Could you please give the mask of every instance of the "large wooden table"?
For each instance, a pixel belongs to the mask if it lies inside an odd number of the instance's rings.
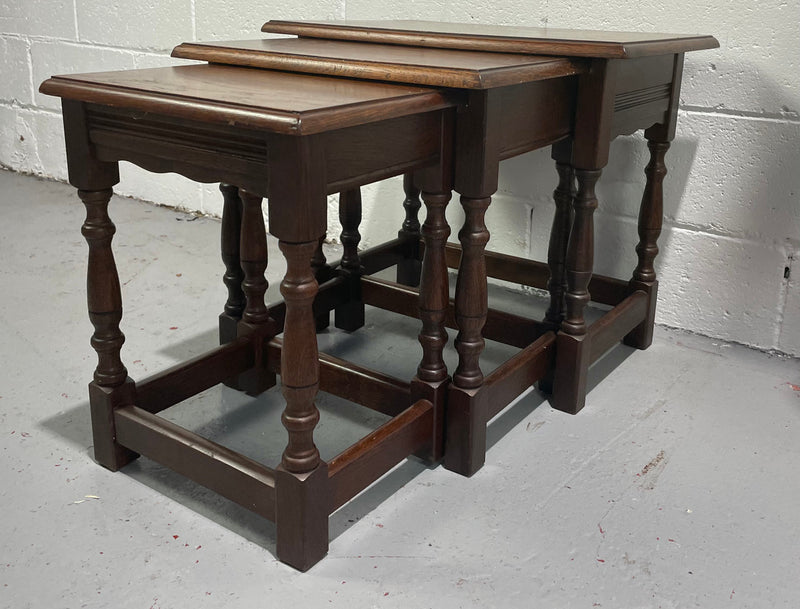
[[[296,35],[300,38],[181,44],[172,53],[178,57],[272,69],[444,87],[458,89],[454,152],[454,185],[466,214],[458,245],[448,244],[449,264],[459,269],[454,311],[459,362],[448,388],[445,451],[445,466],[468,476],[485,462],[486,422],[534,382],[551,395],[554,408],[576,414],[585,404],[588,366],[619,340],[644,350],[651,344],[658,286],[654,266],[662,218],[662,182],[666,172],[663,158],[675,133],[684,52],[719,46],[713,37],[397,21],[379,22],[271,22],[265,23],[263,31]],[[554,194],[556,208],[546,264],[485,252],[489,236],[483,216],[497,187],[499,161],[550,144],[560,180]],[[630,281],[593,275],[593,213],[598,204],[594,189],[607,160],[612,138],[644,129],[651,155],[639,219],[638,263]],[[485,378],[478,363],[489,325],[498,314],[488,309],[487,275],[550,290],[551,303],[539,330],[507,321],[521,339],[522,352]],[[584,308],[591,300],[613,308],[591,326],[584,320]],[[447,382],[449,376],[441,358],[420,371],[430,381]],[[407,181],[406,204],[411,213],[402,230],[413,239],[416,207]],[[550,329],[558,332],[553,363]]]

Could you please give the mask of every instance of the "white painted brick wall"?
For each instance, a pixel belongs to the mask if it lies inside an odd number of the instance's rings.
[[[183,40],[258,38],[260,24],[267,19],[365,19],[410,18],[501,24],[714,34],[722,45],[721,49],[687,54],[678,133],[666,161],[669,171],[665,185],[665,224],[657,266],[661,279],[658,321],[716,337],[800,355],[800,196],[800,38],[797,31],[800,0],[716,0],[706,3],[606,0],[526,1],[444,0],[297,0],[291,3],[256,0],[177,0],[138,2],[115,0],[14,0],[0,3],[0,163],[12,169],[62,179],[67,178],[58,101],[36,93],[39,82],[53,74],[170,65],[169,50]],[[499,191],[487,215],[492,249],[544,259],[553,209],[550,197],[557,178],[547,151],[543,149],[502,163]],[[635,263],[636,216],[648,151],[639,136],[617,139],[598,191],[601,202],[597,216],[596,271],[627,277]],[[175,175],[154,176],[124,163],[118,192],[219,216],[222,203],[216,185],[198,185]],[[394,235],[403,219],[401,182],[397,178],[364,189],[363,245],[376,244]],[[455,236],[462,218],[455,195],[447,214]],[[339,238],[335,198],[329,204],[330,237]]]

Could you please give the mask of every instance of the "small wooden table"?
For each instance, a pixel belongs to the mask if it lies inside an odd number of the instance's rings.
[[[293,39],[181,44],[173,52],[173,56],[257,67],[456,88],[460,91],[456,128],[454,186],[460,194],[466,220],[459,234],[461,246],[448,245],[449,265],[459,267],[455,306],[459,363],[448,389],[445,466],[468,476],[484,463],[487,421],[536,381],[551,395],[554,408],[575,414],[584,406],[588,366],[620,339],[642,350],[651,345],[658,285],[653,267],[662,220],[662,183],[665,173],[664,156],[675,133],[684,52],[719,46],[714,37],[509,27],[427,22],[269,22],[264,25],[263,31],[301,36]],[[546,264],[485,252],[489,234],[482,218],[497,187],[499,162],[504,159],[550,144],[560,179],[554,194],[556,209]],[[630,281],[593,276],[593,213],[598,204],[593,190],[607,159],[611,139],[644,128],[651,156],[639,219],[638,264]],[[551,303],[539,332],[517,332],[526,338],[520,353],[484,379],[479,363],[489,318],[486,275],[550,290]],[[583,312],[590,299],[614,307],[597,322],[587,327]],[[429,379],[448,380],[442,360],[431,366]],[[553,339],[547,330],[557,330],[555,366],[550,368]],[[407,201],[415,194],[407,187]],[[413,228],[414,216],[405,222]]]
[[[98,364],[89,388],[95,453],[99,463],[115,471],[142,453],[277,523],[277,558],[304,571],[325,555],[328,545],[328,515],[410,454],[430,457],[442,443],[443,395],[423,377],[406,382],[318,353],[313,306],[319,289],[312,268],[312,256],[326,229],[327,194],[410,171],[430,211],[419,309],[423,358],[435,360],[443,307],[439,295],[446,284],[444,207],[451,190],[450,154],[453,102],[439,90],[211,65],[200,65],[52,77],[41,85],[41,92],[62,98],[70,181],[88,210],[83,233],[89,245],[88,306]],[[130,379],[119,355],[124,338],[119,326],[122,315],[120,284],[111,247],[115,227],[107,214],[120,159],[129,161],[153,172],[176,172],[197,181],[236,184],[239,190],[226,193],[242,203],[240,259],[246,303],[234,339],[211,352],[139,382]],[[279,372],[286,404],[282,419],[289,437],[280,465],[272,469],[158,417],[158,412],[238,374],[242,387],[256,394],[274,384]],[[393,416],[387,423],[325,464],[312,440],[319,413],[313,401],[319,388]],[[261,199],[268,196],[270,232],[277,237],[288,267],[280,288],[286,304],[265,307],[267,251]],[[347,283],[335,276],[325,283],[315,306],[330,309],[349,299]],[[379,252],[364,259],[371,269],[394,262]]]

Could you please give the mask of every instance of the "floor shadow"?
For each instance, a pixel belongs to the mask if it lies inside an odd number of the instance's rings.
[[[211,350],[219,345],[219,336],[217,328],[208,328],[199,333],[180,341],[171,342],[159,350],[159,353],[166,355],[177,362],[181,362]]]
[[[626,360],[639,350],[635,348],[618,343],[608,351],[598,360],[590,366],[587,381],[587,399],[593,389],[613,372]]]
[[[93,443],[91,427],[90,407],[88,401],[77,404],[49,418],[40,421],[39,425],[54,435],[62,438],[70,444],[83,450],[91,449]],[[91,457],[91,450],[88,451]]]
[[[515,427],[538,408],[547,402],[547,397],[538,392],[535,388],[531,387],[528,391],[524,393],[492,419],[487,426],[487,450],[495,445]]]
[[[280,420],[285,401],[277,386],[254,398],[222,386],[217,386],[161,412],[161,416],[197,434],[271,467],[279,464],[286,442],[286,432]],[[229,530],[275,555],[276,531],[274,524],[210,490],[147,458],[140,458],[122,469],[121,473]],[[345,333],[332,327],[319,335],[320,350],[407,379],[416,368],[418,345],[415,338],[419,321],[370,309],[369,323],[356,333]],[[384,423],[389,417],[320,391],[317,401],[322,416],[315,432],[315,441],[324,460],[328,461]],[[433,468],[412,457],[404,460],[333,514],[329,521],[330,540],[335,539],[425,471]],[[89,403],[83,402],[41,423],[45,428],[93,455]],[[509,405],[490,422],[487,431],[487,448],[491,448],[547,400],[532,388]],[[218,340],[216,329],[211,328],[163,348],[158,352],[179,362],[215,347]],[[493,287],[494,301],[521,314],[530,314],[547,301],[501,288]],[[634,352],[631,348],[619,346],[612,349],[590,369],[590,390]],[[517,351],[488,340],[483,366],[489,371]],[[599,316],[602,311],[590,311],[589,317]]]

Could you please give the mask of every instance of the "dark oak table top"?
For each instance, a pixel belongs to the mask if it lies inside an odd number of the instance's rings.
[[[720,45],[713,36],[638,32],[626,32],[508,26],[404,20],[370,21],[291,21],[273,20],[262,25],[262,31],[308,37],[431,47],[502,52],[602,58],[630,58],[715,48]]]
[[[440,91],[413,86],[295,74],[221,65],[193,65],[173,67],[55,76],[42,83],[39,90],[43,93],[85,102],[124,107],[145,112],[155,112],[170,116],[198,119],[210,122],[265,129],[277,133],[305,135],[439,109],[453,105],[446,95]]]
[[[175,57],[262,68],[438,86],[471,89],[484,89],[576,74],[587,70],[586,60],[561,57],[466,51],[306,38],[201,42],[186,42],[176,47],[171,54]]]

